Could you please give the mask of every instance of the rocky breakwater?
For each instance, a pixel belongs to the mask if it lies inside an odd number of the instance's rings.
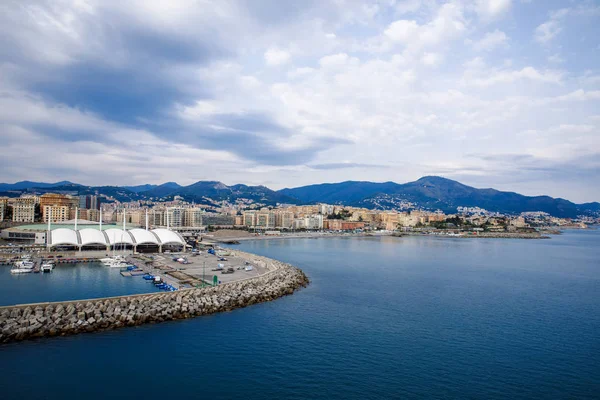
[[[40,337],[60,336],[114,329],[130,326],[188,318],[236,309],[259,303],[273,300],[292,293],[296,290],[307,285],[310,281],[301,270],[290,265],[261,257],[254,256],[252,261],[264,263],[270,271],[258,277],[207,288],[181,290],[174,292],[145,294],[78,301],[30,304],[0,307],[0,342],[4,343]]]

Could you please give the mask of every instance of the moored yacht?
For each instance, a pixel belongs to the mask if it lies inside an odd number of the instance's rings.
[[[41,265],[40,270],[42,272],[51,272],[54,268],[54,264],[53,264],[50,262],[46,262]]]
[[[23,259],[23,260],[15,262],[15,267],[10,270],[11,273],[14,274],[30,273],[33,272],[33,267],[34,269],[35,264],[27,259]]]
[[[100,262],[104,264],[106,266],[113,266],[116,264],[120,264],[125,262],[125,257],[121,255],[114,255],[116,256],[100,259]]]
[[[23,268],[15,267],[17,268],[13,268],[10,270],[11,274],[18,274],[29,273],[33,272],[33,269],[31,268]]]

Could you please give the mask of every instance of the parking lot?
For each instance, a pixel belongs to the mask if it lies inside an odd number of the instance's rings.
[[[203,279],[207,282],[212,282],[215,275],[221,283],[225,283],[258,276],[266,272],[266,269],[260,266],[248,263],[246,259],[236,256],[235,251],[225,250],[214,255],[204,251],[193,253],[158,254],[154,256],[155,262],[164,264],[176,270],[184,273],[198,279]],[[233,273],[225,273],[229,268],[233,268]],[[247,267],[251,267],[251,270],[246,270]]]

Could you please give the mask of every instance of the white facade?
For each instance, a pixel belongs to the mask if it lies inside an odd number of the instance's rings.
[[[167,208],[167,218],[168,226],[171,227],[182,227],[183,225],[183,219],[184,209],[183,209],[179,207],[170,207],[172,208]]]
[[[21,198],[14,199],[13,204],[13,215],[12,220],[15,222],[34,222],[35,214],[35,206],[36,202],[34,197],[23,197]]]

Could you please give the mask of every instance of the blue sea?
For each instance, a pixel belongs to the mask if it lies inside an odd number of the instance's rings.
[[[311,279],[310,287],[275,301],[212,316],[99,333],[0,345],[0,399],[130,399],[134,398],[283,399],[531,399],[600,398],[600,231],[569,231],[546,240],[461,239],[428,237],[374,238],[281,239],[243,242],[238,248],[292,263],[302,268]],[[58,293],[72,290],[66,280],[51,288]],[[0,293],[7,291],[11,281],[0,275]],[[21,286],[21,291],[38,290],[40,286]],[[11,294],[22,299],[23,293]]]
[[[10,273],[11,266],[6,265],[0,266],[0,306],[29,303],[86,299],[152,292],[160,291],[140,277],[124,277],[120,275],[120,269],[106,267],[99,263],[90,263],[68,264],[56,264],[55,269],[50,273],[39,273],[19,274],[15,275]]]

